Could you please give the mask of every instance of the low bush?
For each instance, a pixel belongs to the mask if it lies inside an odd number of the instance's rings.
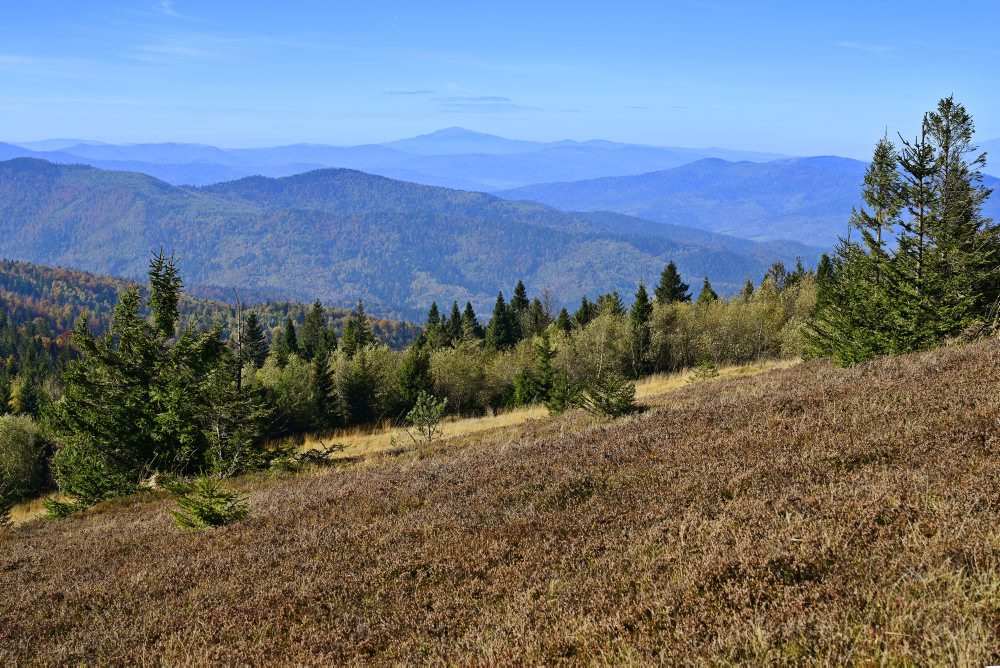
[[[416,430],[419,438],[410,437],[417,443],[429,444],[442,433],[440,423],[446,409],[448,402],[447,398],[439,399],[425,392],[421,391],[412,410],[407,414],[407,420]]]
[[[39,428],[28,415],[5,415],[0,417],[0,497],[12,504],[17,501],[38,492],[43,485],[43,454],[44,444]]]
[[[225,490],[218,479],[202,476],[192,483],[186,484],[177,483],[171,486],[179,493],[177,501],[178,509],[170,511],[178,525],[184,529],[193,530],[220,526],[243,519],[249,515],[249,509],[244,498],[234,493]]]
[[[616,418],[635,412],[638,408],[635,399],[635,383],[619,374],[613,373],[604,373],[589,384],[582,393],[579,400],[581,404],[588,412],[605,417]]]

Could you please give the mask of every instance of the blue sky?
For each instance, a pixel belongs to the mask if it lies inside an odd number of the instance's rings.
[[[813,2],[774,0],[663,0],[659,2],[386,2],[382,1],[210,2],[153,0],[21,1],[5,3],[0,30],[0,142],[57,137],[82,137],[114,142],[193,141],[228,147],[304,142],[351,144],[385,141],[453,126],[533,140],[598,138],[659,145],[718,146],[799,154],[835,154],[864,157],[885,128],[913,132],[921,113],[952,92],[976,117],[980,141],[1000,137],[1000,46],[997,39],[1000,2],[970,1],[947,6],[923,1]]]

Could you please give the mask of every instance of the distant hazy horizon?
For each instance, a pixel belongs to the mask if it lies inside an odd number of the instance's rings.
[[[516,139],[543,141],[599,139],[652,146],[719,147],[794,155],[866,156],[885,128],[914,132],[921,113],[951,93],[975,115],[981,141],[1000,137],[1000,90],[994,39],[1000,8],[994,2],[966,2],[941,25],[929,2],[842,2],[826,6],[782,0],[681,0],[665,3],[435,3],[432,8],[413,3],[294,3],[276,13],[270,3],[176,0],[99,0],[54,6],[20,2],[6,8],[0,31],[0,141],[25,142],[64,137],[119,143],[197,143],[233,148],[309,143],[343,146],[382,143],[456,126]]]

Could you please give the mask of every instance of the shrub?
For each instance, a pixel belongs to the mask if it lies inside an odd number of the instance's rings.
[[[593,414],[611,418],[620,417],[635,412],[638,408],[635,402],[635,384],[620,374],[614,373],[606,373],[595,378],[584,390],[580,398],[580,402],[585,409]]]
[[[407,420],[416,430],[419,436],[419,440],[411,436],[415,442],[430,444],[436,436],[441,434],[440,422],[445,412],[448,403],[447,399],[438,399],[428,393],[421,391],[412,410],[407,414]]]
[[[10,512],[13,506],[13,500],[11,496],[0,489],[0,528],[2,528],[10,525]]]
[[[40,490],[42,483],[42,455],[43,443],[38,427],[30,417],[25,415],[5,415],[0,418],[0,496],[12,503]]]
[[[547,399],[544,403],[550,415],[556,415],[561,414],[570,409],[578,399],[579,393],[578,388],[570,381],[567,372],[554,373],[552,385]]]
[[[52,460],[52,468],[60,490],[73,501],[70,505],[81,507],[94,504],[109,498],[133,493],[139,489],[129,471],[113,460],[104,452],[93,446],[72,442],[65,445],[58,450]],[[46,503],[51,516],[58,518],[68,514],[60,511],[52,512],[57,506]]]
[[[480,411],[485,407],[484,396],[490,383],[487,382],[486,371],[489,362],[485,351],[479,343],[464,342],[455,348],[444,348],[433,352],[431,356],[430,371],[436,393],[447,398],[454,412],[462,414]]]
[[[190,530],[221,526],[248,517],[249,509],[243,497],[225,490],[218,479],[202,476],[193,483],[172,485],[179,494],[177,501],[178,509],[170,511],[180,527]]]
[[[47,518],[51,520],[56,520],[63,519],[76,512],[82,511],[89,506],[85,503],[70,501],[62,501],[53,498],[49,498],[42,501],[46,510]]]
[[[698,363],[688,381],[690,383],[695,383],[711,379],[717,377],[719,374],[717,366],[714,361],[706,359]]]
[[[263,367],[256,374],[257,381],[269,392],[274,409],[273,418],[274,423],[273,432],[277,435],[285,435],[304,432],[308,430],[314,418],[315,401],[314,400],[310,365],[297,355],[289,356],[284,367],[279,365],[276,358],[269,358]]]

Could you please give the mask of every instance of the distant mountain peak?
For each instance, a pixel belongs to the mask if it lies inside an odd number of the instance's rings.
[[[501,136],[495,135],[472,130],[458,126],[453,126],[444,128],[418,136],[421,137],[443,137],[472,136],[498,138],[503,139]]]

